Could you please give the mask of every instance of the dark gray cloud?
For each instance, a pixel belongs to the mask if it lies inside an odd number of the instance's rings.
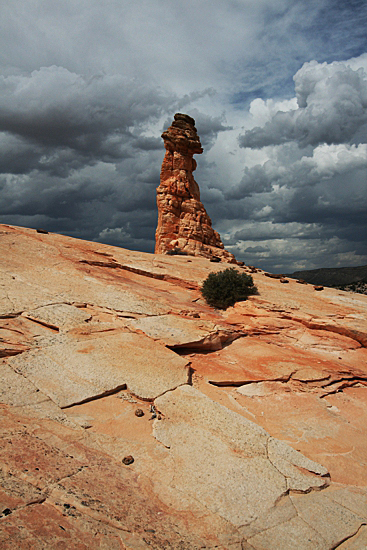
[[[197,2],[143,0],[139,3],[68,0],[58,3],[47,0],[14,0],[1,6],[0,67],[0,222],[35,227],[140,250],[153,251],[157,216],[155,192],[164,151],[160,134],[171,122],[176,111],[193,115],[204,149],[195,176],[201,188],[201,196],[216,229],[241,260],[276,270],[297,262],[313,266],[317,262],[367,263],[365,193],[367,124],[366,117],[366,82],[367,58],[359,55],[366,51],[366,3],[358,1],[312,0],[306,3],[293,0],[246,2],[217,0]]]
[[[157,140],[150,138],[145,138],[139,135],[139,125],[148,123],[150,119],[158,119],[168,109],[174,109],[178,98],[173,94],[164,94],[158,90],[120,75],[99,75],[89,78],[73,73],[62,67],[52,66],[43,68],[28,75],[1,77],[0,82],[0,130],[24,140],[38,149],[41,156],[47,151],[55,149],[63,154],[65,150],[71,150],[76,154],[91,162],[95,159],[112,162],[132,155],[131,147],[146,149],[157,149]],[[134,128],[138,134],[134,136]]]
[[[155,189],[159,183],[160,166],[164,152],[160,131],[155,135],[145,135],[151,125],[157,124],[168,111],[175,112],[177,104],[188,102],[189,98],[180,99],[173,93],[164,94],[157,89],[123,77],[101,75],[88,79],[60,67],[52,66],[32,73],[5,77],[0,80],[0,150],[1,154],[0,209],[3,220],[33,226],[43,223],[50,230],[62,232],[90,239],[108,240],[113,244],[152,250],[157,215]],[[214,141],[218,132],[226,130],[219,118],[203,114],[196,109],[194,113],[203,124],[202,134],[207,145]],[[206,92],[195,96],[205,97]],[[171,124],[172,118],[167,120],[167,125]]]

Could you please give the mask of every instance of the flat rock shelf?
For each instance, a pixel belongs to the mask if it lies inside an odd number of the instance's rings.
[[[141,549],[316,550],[321,549],[361,550],[367,548],[367,296],[330,289],[316,292],[313,286],[289,279],[288,285],[251,267],[235,266],[240,272],[251,273],[259,294],[222,312],[207,306],[198,289],[209,274],[230,266],[223,255],[220,263],[210,262],[210,254],[194,256],[141,253],[24,228],[0,225],[0,441],[0,548]],[[200,141],[192,136],[192,151],[199,152]]]

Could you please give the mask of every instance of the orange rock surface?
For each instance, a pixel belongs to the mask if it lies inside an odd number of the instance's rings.
[[[193,172],[196,168],[196,162],[193,158],[193,154],[201,154],[203,151],[193,118],[184,114],[176,113],[172,124],[162,135],[166,151],[162,166],[159,186],[157,190],[158,222],[156,233],[156,241],[155,254],[166,253],[177,249],[189,255],[198,256],[209,258],[214,256],[228,262],[235,262],[234,256],[225,250],[219,234],[212,227],[212,223],[200,199],[200,189],[193,176]]]
[[[260,293],[224,311],[212,310],[201,298],[200,286],[209,273],[229,267],[201,257],[146,254],[19,227],[0,225],[0,547],[6,549],[74,548],[79,549],[193,549],[264,550],[365,549],[367,542],[367,296],[326,288],[321,292],[290,279],[288,285],[246,266],[235,269],[251,274]]]

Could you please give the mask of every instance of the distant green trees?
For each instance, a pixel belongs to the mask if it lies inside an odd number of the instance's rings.
[[[208,304],[213,307],[220,309],[225,309],[233,305],[237,302],[246,300],[248,296],[253,295],[257,293],[257,289],[253,282],[253,278],[247,274],[238,272],[235,268],[228,268],[223,271],[215,273],[211,273],[203,283],[201,290],[203,296]]]

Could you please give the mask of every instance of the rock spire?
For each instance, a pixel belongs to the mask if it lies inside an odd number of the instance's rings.
[[[217,257],[224,261],[236,263],[234,256],[224,249],[220,236],[212,227],[212,223],[200,199],[200,190],[193,176],[193,172],[196,168],[196,162],[193,157],[194,154],[201,154],[203,150],[195,125],[195,120],[186,114],[176,113],[172,124],[162,135],[166,151],[161,170],[160,184],[157,190],[158,222],[156,233],[156,242],[155,253],[167,253],[179,249],[189,255],[211,258]]]

